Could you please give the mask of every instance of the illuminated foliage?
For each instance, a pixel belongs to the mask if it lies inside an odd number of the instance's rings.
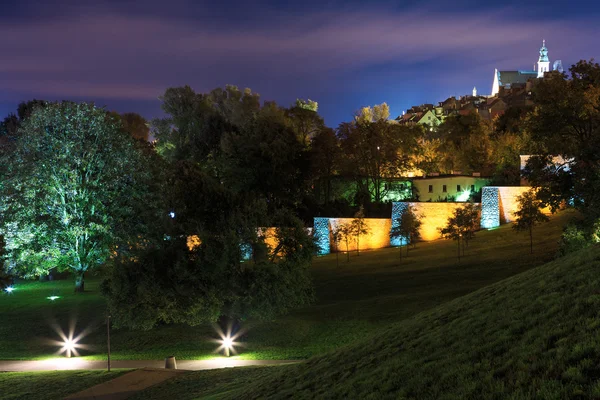
[[[530,253],[533,254],[533,227],[543,222],[547,222],[549,219],[541,210],[543,206],[542,202],[537,198],[534,190],[529,190],[518,197],[517,200],[519,206],[518,210],[514,212],[515,220],[513,227],[514,230],[519,231],[527,231],[530,239]]]
[[[472,203],[467,203],[462,207],[455,209],[453,215],[448,220],[446,226],[441,229],[440,232],[444,238],[451,239],[457,241],[458,251],[458,259],[460,260],[462,247],[462,254],[464,257],[465,249],[468,245],[469,241],[475,237],[475,233],[479,227],[479,216],[480,210],[479,206]]]
[[[131,139],[122,135],[120,125],[103,110],[86,103],[48,103],[33,109],[29,117],[22,122],[11,142],[4,148],[2,161],[4,176],[2,189],[3,207],[2,232],[6,242],[6,264],[10,270],[25,276],[43,275],[53,268],[72,271],[76,276],[76,290],[84,291],[84,273],[105,263],[116,246],[128,240],[136,201],[142,201],[142,182],[145,178],[141,153]]]

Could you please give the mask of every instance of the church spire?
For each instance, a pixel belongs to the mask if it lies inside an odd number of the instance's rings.
[[[544,75],[544,73],[549,71],[549,65],[550,63],[548,55],[548,50],[546,47],[545,43],[545,39],[544,38],[542,47],[541,47],[539,52],[538,69],[538,78],[542,78]]]

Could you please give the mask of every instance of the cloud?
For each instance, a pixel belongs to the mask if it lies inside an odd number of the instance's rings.
[[[283,83],[328,75],[340,80],[365,75],[369,67],[385,65],[400,70],[420,71],[422,64],[438,65],[439,73],[449,73],[447,69],[475,71],[495,65],[501,68],[530,68],[534,62],[542,37],[547,39],[554,58],[553,48],[560,49],[566,59],[588,58],[594,55],[580,54],[598,33],[595,22],[583,19],[560,22],[549,20],[536,21],[520,19],[509,9],[492,12],[445,13],[422,9],[403,12],[391,12],[382,8],[363,11],[316,12],[300,17],[273,13],[271,23],[263,25],[236,25],[234,21],[211,21],[117,14],[85,14],[34,22],[4,23],[0,26],[0,51],[7,56],[0,65],[0,86],[11,91],[66,96],[86,96],[122,99],[155,99],[166,87],[188,83],[207,89],[232,81],[271,80]],[[426,71],[435,73],[436,69],[432,67]]]

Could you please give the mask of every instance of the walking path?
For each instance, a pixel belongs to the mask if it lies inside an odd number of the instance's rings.
[[[105,382],[71,395],[65,398],[67,400],[124,400],[136,393],[162,382],[189,371],[167,369],[140,369],[120,376],[112,380]]]
[[[63,357],[46,360],[24,361],[0,361],[0,371],[7,372],[55,370],[84,370],[107,369],[107,361],[90,361],[78,358],[67,358]],[[183,370],[203,370],[235,367],[250,366],[273,365],[295,363],[299,361],[291,360],[241,360],[227,357],[204,360],[177,360],[177,368]],[[139,369],[148,368],[163,369],[165,365],[165,361],[143,360],[123,360],[121,361],[111,361],[111,368]]]

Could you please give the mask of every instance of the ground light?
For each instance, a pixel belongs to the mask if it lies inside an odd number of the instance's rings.
[[[231,354],[237,354],[235,347],[239,347],[244,345],[241,343],[235,340],[242,335],[243,331],[239,330],[236,334],[232,334],[232,329],[231,325],[228,326],[227,333],[224,333],[220,327],[215,325],[215,329],[219,335],[221,339],[215,341],[221,345],[216,349],[216,352],[220,352],[223,351],[223,353],[226,357],[230,357]]]
[[[49,297],[45,297],[48,299],[52,301],[53,301],[60,298],[60,296],[47,296]]]
[[[6,292],[10,294],[11,293],[15,290],[13,286],[9,286],[4,289],[5,291]]]
[[[88,348],[89,346],[80,343],[81,339],[89,333],[89,329],[85,329],[75,336],[75,324],[73,319],[70,324],[68,335],[55,323],[52,324],[53,328],[60,337],[60,340],[50,340],[50,344],[60,347],[56,353],[57,355],[64,354],[68,358],[80,356],[78,350]]]

